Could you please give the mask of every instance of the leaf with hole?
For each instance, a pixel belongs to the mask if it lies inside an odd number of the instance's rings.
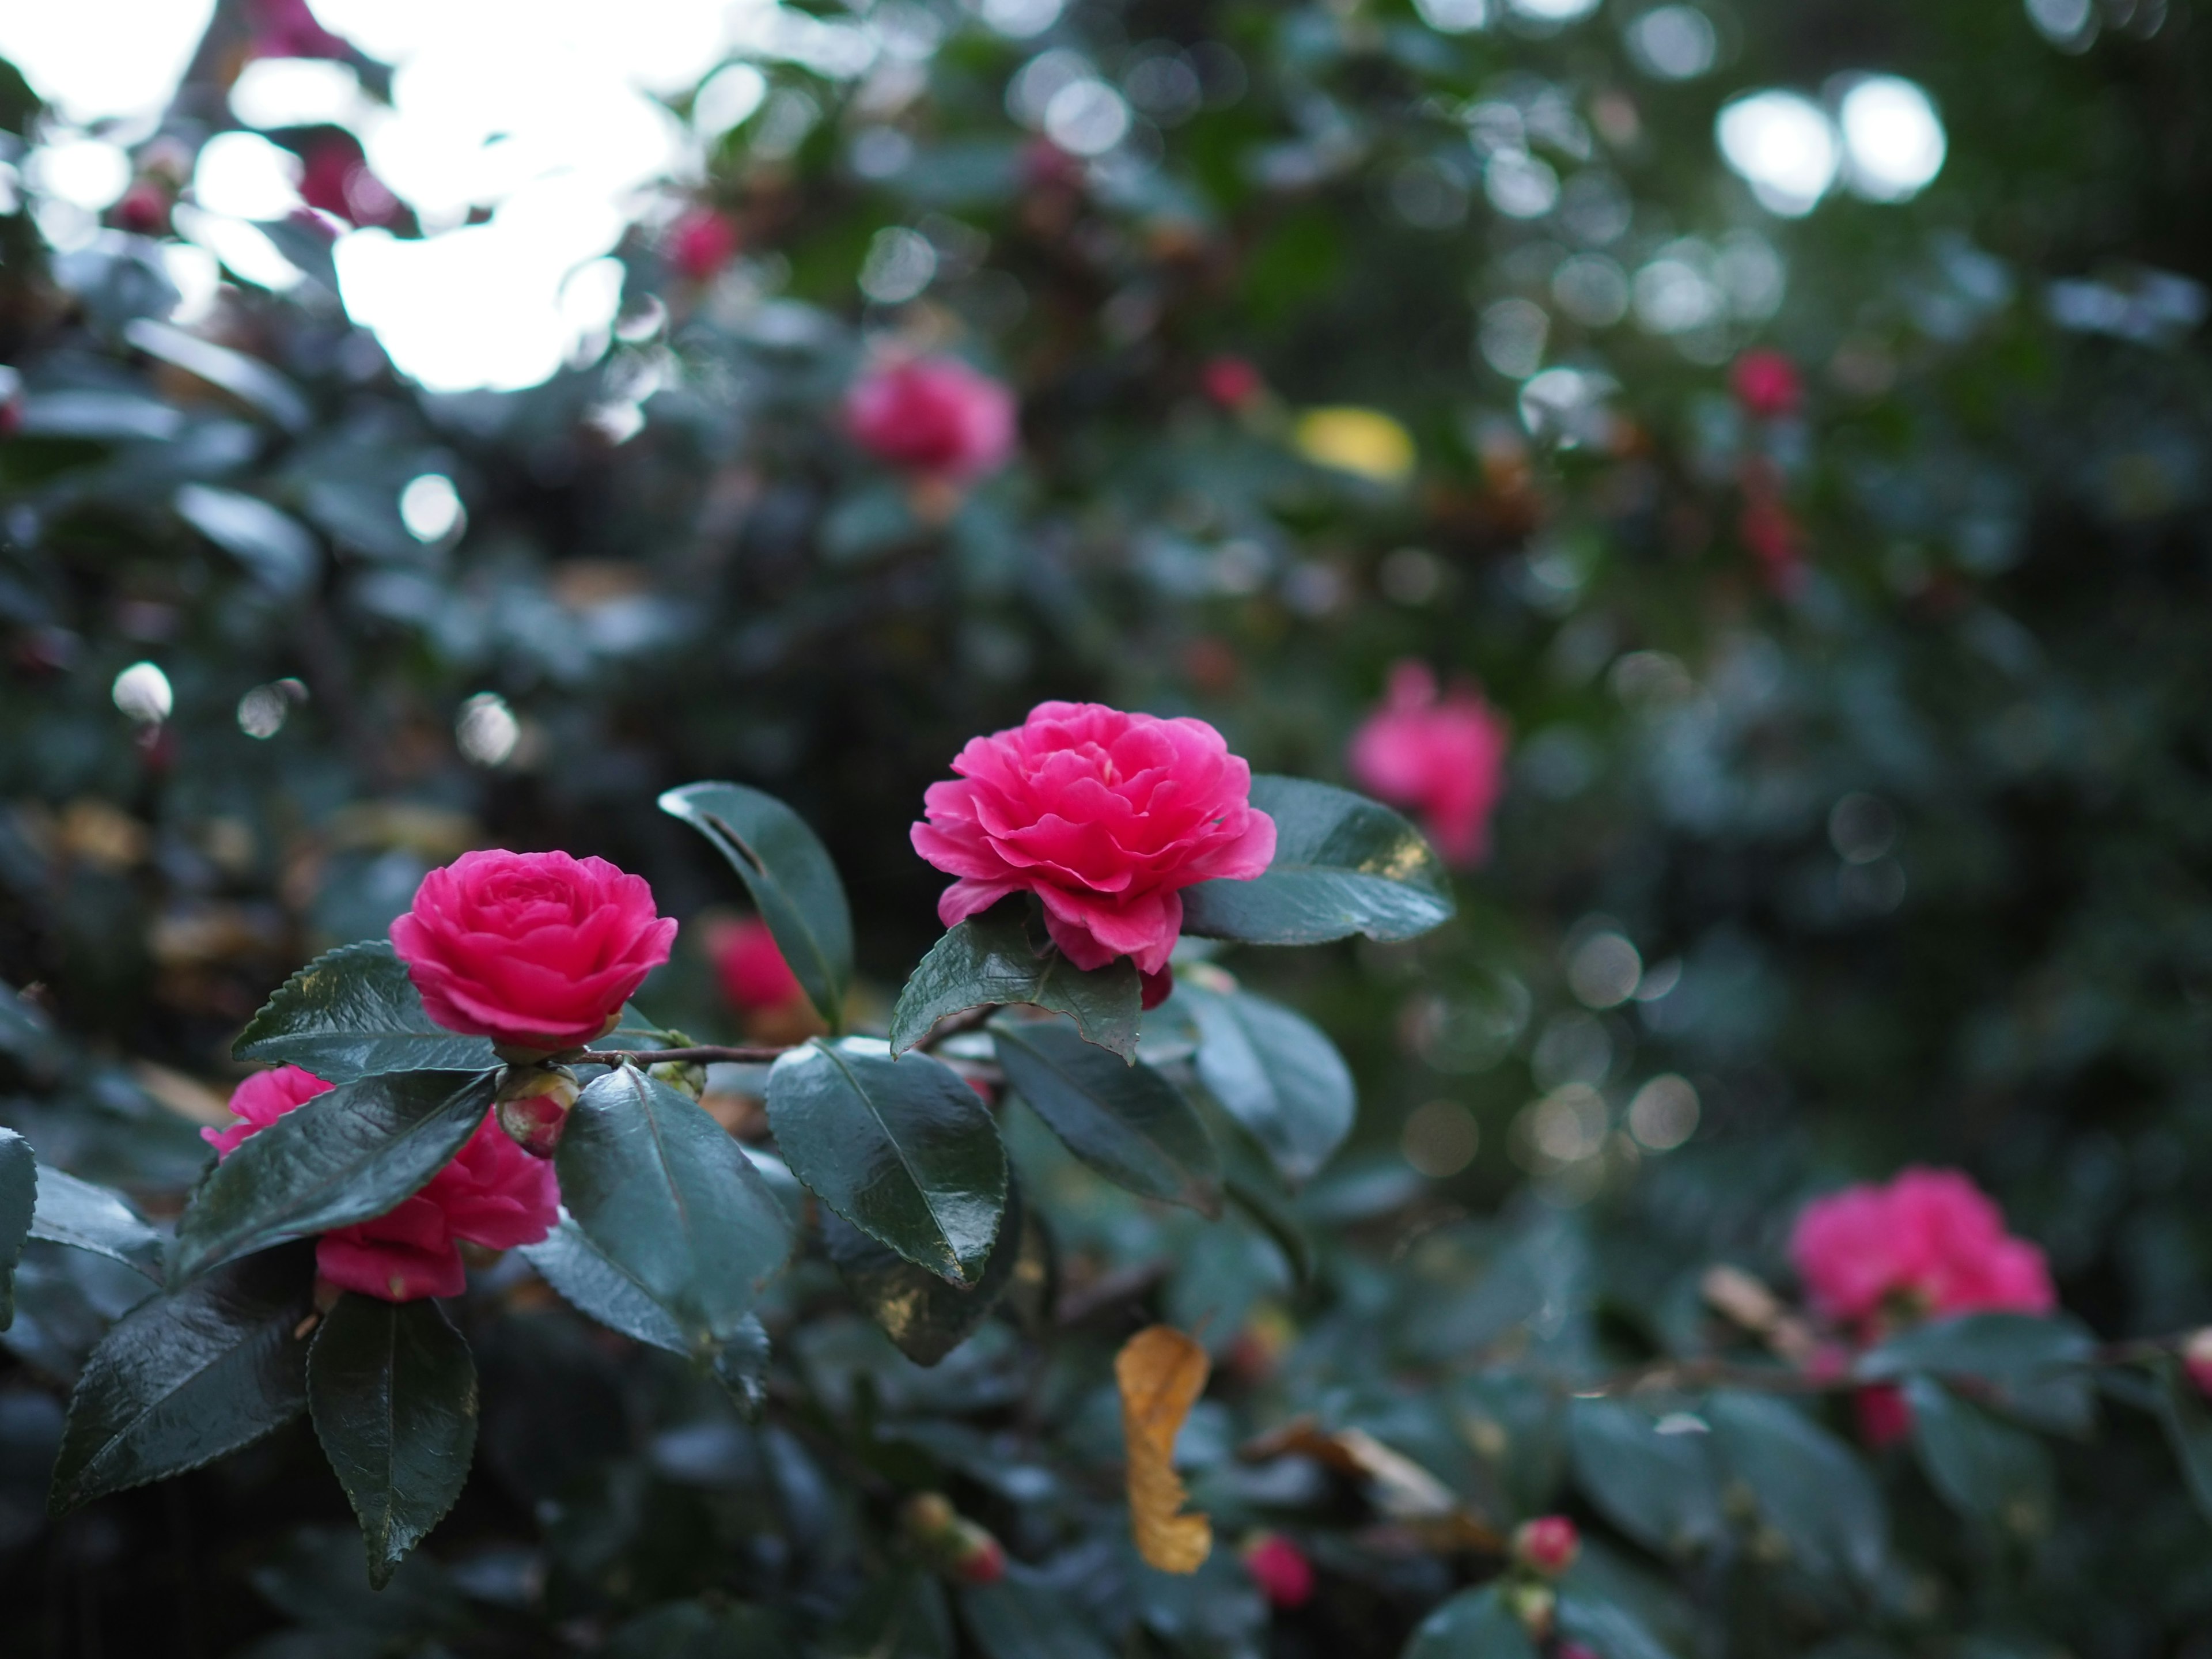
[[[1183,890],[1184,933],[1265,945],[1316,944],[1360,933],[1383,942],[1412,939],[1450,919],[1455,908],[1443,864],[1418,830],[1398,813],[1358,794],[1311,781],[1263,775],[1253,778],[1251,804],[1275,819],[1278,846],[1267,870],[1254,880],[1210,880]]]
[[[447,1031],[430,1020],[402,962],[388,942],[370,941],[343,946],[325,953],[289,978],[255,1016],[233,1046],[235,1058],[292,1063],[330,1082],[342,1084],[379,1073],[421,1070],[475,1070],[497,1064],[489,1040]]]
[[[952,927],[934,945],[911,975],[893,1012],[889,1037],[894,1054],[902,1054],[924,1039],[939,1021],[951,1015],[991,1005],[1030,1005],[1070,1017],[1086,1041],[1127,1059],[1134,1054],[1140,1030],[1140,984],[1135,966],[1127,957],[1091,972],[1076,969],[1048,939],[1041,938],[1027,900],[1009,900]]]
[[[884,1042],[849,1037],[836,1042],[814,1041],[781,1055],[769,1073],[767,1105],[776,1143],[796,1177],[848,1221],[915,1263],[959,1285],[978,1283],[1000,1227],[1008,1182],[1006,1158],[992,1116],[973,1091],[950,1067],[915,1052],[894,1061]]]
[[[1220,1159],[1209,1131],[1191,1104],[1166,1077],[1149,1066],[1125,1064],[1104,1049],[1086,1042],[1066,1022],[1000,1018],[989,1027],[1008,1083],[1081,1161],[1109,1180],[1143,1196],[1186,1206],[1213,1218],[1221,1213]]]
[[[792,809],[763,793],[735,784],[702,781],[668,791],[659,798],[661,810],[697,828],[722,853],[745,885],[752,901],[809,999],[833,1031],[841,1029],[853,965],[852,929],[847,897],[830,857],[812,830]]]
[[[733,1336],[790,1249],[789,1225],[783,1210],[742,1147],[688,1094],[624,1065],[589,1084],[571,1111],[555,1159],[562,1197],[575,1225],[606,1262],[674,1320],[690,1352],[707,1354]]]
[[[495,1073],[428,1071],[368,1076],[318,1095],[248,1138],[210,1172],[179,1220],[172,1277],[185,1281],[215,1265],[284,1238],[323,1232],[384,1215],[428,1182],[456,1154],[485,1117],[495,1089]]]
[[[1304,1017],[1271,1000],[1242,991],[1225,994],[1193,985],[1178,988],[1176,1000],[1189,1007],[1200,1028],[1197,1075],[1215,1100],[1256,1138],[1285,1180],[1295,1186],[1310,1179],[1327,1163],[1351,1131],[1356,1113],[1356,1092],[1349,1068],[1330,1040]]]
[[[475,1446],[478,1409],[477,1372],[466,1344],[434,1300],[393,1303],[348,1292],[326,1313],[314,1335],[307,1362],[308,1400],[316,1435],[361,1524],[371,1583],[379,1588],[453,1506],[466,1481]]]
[[[264,1253],[216,1270],[174,1293],[148,1298],[116,1323],[91,1353],[71,1397],[61,1451],[54,1470],[52,1505],[58,1514],[102,1495],[195,1468],[260,1438],[305,1409],[307,1341],[295,1333],[311,1310],[312,1250],[303,1246]]]

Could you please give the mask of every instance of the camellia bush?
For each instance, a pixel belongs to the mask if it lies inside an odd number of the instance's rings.
[[[331,1659],[526,1654],[1239,1659],[2203,1659],[2212,1537],[2212,653],[2205,30],[2178,3],[1804,4],[1025,0],[737,8],[726,61],[649,112],[672,148],[562,301],[566,343],[515,391],[442,384],[360,285],[361,263],[528,216],[500,186],[458,209],[404,196],[396,74],[296,0],[224,0],[165,113],[87,126],[0,67],[0,1650]],[[255,222],[225,208],[219,158],[256,154],[298,201]]]

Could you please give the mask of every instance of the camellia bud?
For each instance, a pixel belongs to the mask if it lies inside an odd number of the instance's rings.
[[[557,1147],[568,1115],[580,1092],[575,1073],[562,1066],[511,1066],[501,1081],[497,1097],[497,1115],[501,1129],[526,1152],[537,1158],[550,1158]]]
[[[665,1062],[650,1066],[648,1075],[654,1079],[685,1092],[696,1100],[703,1096],[707,1083],[707,1070],[703,1065],[690,1062]]]
[[[1003,1547],[988,1529],[960,1515],[942,1493],[925,1492],[910,1497],[901,1511],[901,1528],[935,1568],[961,1583],[981,1586],[997,1583],[1005,1576],[1007,1562]]]
[[[1567,1571],[1580,1553],[1579,1532],[1571,1520],[1563,1516],[1551,1515],[1534,1518],[1521,1524],[1511,1536],[1512,1556],[1518,1565],[1546,1577],[1558,1577]]]
[[[1557,1597],[1549,1586],[1526,1581],[1507,1587],[1503,1595],[1507,1606],[1531,1638],[1540,1642],[1547,1638],[1553,1630]]]
[[[1287,1609],[1298,1607],[1310,1599],[1316,1584],[1312,1565],[1294,1543],[1278,1533],[1260,1533],[1246,1542],[1241,1553],[1247,1570],[1272,1607]]]
[[[2191,1381],[2201,1393],[2212,1396],[2212,1327],[2206,1327],[2193,1332],[2183,1344],[2180,1352],[2184,1367]]]

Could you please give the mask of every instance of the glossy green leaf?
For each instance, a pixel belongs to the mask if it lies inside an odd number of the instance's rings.
[[[478,1409],[477,1372],[467,1346],[434,1300],[392,1303],[349,1292],[325,1315],[315,1334],[307,1364],[308,1399],[316,1434],[360,1522],[371,1583],[380,1587],[452,1507],[465,1485],[474,1450]]]
[[[188,330],[148,316],[127,323],[123,332],[131,345],[218,387],[267,416],[289,432],[305,431],[313,418],[307,403],[291,381],[260,358],[231,349]]]
[[[49,1167],[40,1171],[36,1206],[29,1237],[91,1252],[126,1265],[160,1283],[166,1242],[162,1234],[146,1222],[124,1198],[108,1189]]]
[[[1888,1550],[1888,1521],[1880,1491],[1863,1464],[1847,1445],[1797,1407],[1773,1396],[1731,1392],[1713,1395],[1705,1407],[1723,1463],[1751,1492],[1761,1514],[1788,1544],[1801,1565],[1817,1576],[1872,1584],[1881,1571]]]
[[[939,1019],[984,1005],[1031,1005],[1072,1018],[1085,1040],[1128,1059],[1137,1048],[1141,1016],[1139,977],[1127,957],[1089,973],[1075,968],[1041,932],[1025,901],[1007,901],[950,929],[921,960],[902,990],[891,1018],[890,1038],[894,1054],[903,1053],[925,1037]]]
[[[483,1120],[495,1093],[495,1073],[427,1071],[367,1077],[319,1095],[245,1140],[210,1172],[179,1224],[172,1276],[184,1281],[220,1262],[284,1238],[325,1231],[383,1215],[420,1188],[454,1156]]]
[[[1213,1218],[1221,1213],[1220,1159],[1210,1133],[1193,1106],[1165,1076],[1148,1066],[1127,1064],[1084,1038],[1065,1022],[1000,1018],[990,1027],[1007,1082],[1083,1163],[1119,1185],[1146,1197],[1184,1205]]]
[[[886,1043],[874,1039],[850,1038],[836,1042],[812,1042],[781,1055],[769,1074],[768,1113],[779,1149],[796,1176],[845,1219],[913,1262],[958,1285],[979,1281],[1000,1226],[1008,1181],[1006,1157],[992,1117],[975,1092],[950,1068],[920,1053],[893,1060]]]
[[[1928,1376],[1914,1376],[1903,1384],[1911,1410],[1913,1449],[1931,1486],[1962,1516],[2016,1537],[2034,1538],[2047,1533],[2053,1520],[2056,1478],[2047,1449],[2033,1433],[1996,1419]]]
[[[2212,1522],[2212,1410],[2179,1360],[2165,1355],[2156,1364],[2155,1409],[2189,1492],[2201,1516]]]
[[[1277,849],[1267,872],[1251,881],[1211,880],[1183,890],[1184,933],[1254,944],[1299,945],[1319,943],[1360,933],[1379,940],[1404,940],[1428,932],[1452,916],[1455,908],[1443,866],[1419,831],[1401,816],[1364,797],[1312,781],[1262,775],[1253,778],[1251,804],[1273,816],[1277,828]]]
[[[1356,1092],[1349,1069],[1330,1040],[1310,1022],[1286,1007],[1245,991],[1227,994],[1191,986],[1179,988],[1176,1000],[1187,1004],[1198,1022],[1200,1037],[1196,1062],[1200,1079],[1217,1101],[1260,1141],[1285,1180],[1296,1186],[1308,1180],[1323,1166],[1349,1133],[1356,1114]]]
[[[690,1353],[692,1347],[675,1316],[587,1237],[570,1215],[565,1213],[546,1238],[537,1244],[521,1247],[520,1253],[556,1292],[579,1311],[613,1330],[644,1344],[678,1353]]]
[[[387,942],[370,941],[339,947],[319,957],[289,978],[251,1021],[233,1047],[236,1059],[293,1063],[328,1081],[341,1084],[378,1073],[418,1070],[473,1070],[497,1064],[489,1040],[449,1032],[430,1020],[401,960]]]
[[[54,1470],[52,1504],[58,1514],[107,1493],[195,1468],[259,1438],[305,1409],[307,1341],[295,1333],[310,1310],[312,1251],[303,1247],[264,1253],[225,1267],[175,1292],[147,1299],[119,1321],[92,1352],[72,1395],[61,1452]]]
[[[1868,1378],[1889,1379],[1917,1374],[1974,1379],[1995,1404],[2009,1413],[2058,1431],[2085,1433],[2094,1420],[2094,1399],[2088,1364],[2098,1346],[2094,1334],[2071,1316],[1986,1311],[1935,1321],[1908,1328],[1859,1358],[1855,1372]]]
[[[1536,1659],[1537,1650],[1519,1618],[1504,1603],[1496,1584],[1462,1591],[1436,1607],[1416,1629],[1401,1659]]]
[[[735,784],[703,781],[665,792],[658,799],[661,810],[691,824],[711,840],[735,869],[809,999],[833,1030],[840,1029],[853,966],[852,928],[846,895],[830,855],[811,828],[792,809],[763,793]]]
[[[1563,1588],[1555,1613],[1561,1637],[1606,1659],[1675,1659],[1673,1654],[1633,1613],[1618,1604],[1581,1589],[1571,1584]]]
[[[575,1224],[605,1260],[675,1320],[690,1352],[707,1353],[733,1335],[790,1250],[789,1226],[782,1209],[743,1149],[687,1094],[625,1065],[592,1081],[572,1110],[556,1158],[562,1198]]]
[[[13,1130],[0,1128],[0,1331],[14,1322],[14,1273],[33,1225],[40,1174],[29,1143]]]
[[[823,1245],[848,1290],[904,1355],[921,1366],[935,1365],[976,1330],[1003,1297],[1020,1255],[1023,1218],[1018,1186],[1010,1179],[1005,1212],[997,1238],[979,1282],[972,1288],[959,1287],[908,1261],[830,1211],[821,1217]]]
[[[995,1584],[963,1589],[957,1596],[961,1619],[985,1659],[1115,1659],[1116,1650],[1071,1601],[1065,1590],[1011,1575]]]
[[[1569,1443],[1576,1481],[1596,1508],[1625,1533],[1657,1553],[1679,1558],[1695,1553],[1718,1540],[1723,1524],[1719,1487],[1708,1436],[1689,1421],[1673,1425],[1690,1431],[1661,1433],[1652,1414],[1624,1401],[1573,1400],[1569,1409]]]

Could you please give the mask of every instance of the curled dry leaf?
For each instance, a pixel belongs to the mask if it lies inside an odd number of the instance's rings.
[[[1411,1528],[1425,1547],[1444,1552],[1468,1550],[1494,1553],[1503,1551],[1504,1537],[1487,1520],[1472,1512],[1436,1475],[1364,1430],[1324,1431],[1310,1417],[1302,1417],[1240,1447],[1239,1456],[1248,1462],[1263,1462],[1282,1455],[1304,1455],[1338,1473],[1359,1480],[1372,1506],[1389,1520]]]
[[[1183,1575],[1196,1571],[1210,1553],[1213,1536],[1205,1515],[1181,1513],[1187,1493],[1171,1463],[1176,1437],[1205,1386],[1210,1367],[1206,1352],[1195,1340],[1170,1326],[1153,1326],[1138,1333],[1120,1351],[1114,1367],[1121,1400],[1127,1454],[1127,1479],[1133,1535],[1140,1555],[1152,1567]]]

